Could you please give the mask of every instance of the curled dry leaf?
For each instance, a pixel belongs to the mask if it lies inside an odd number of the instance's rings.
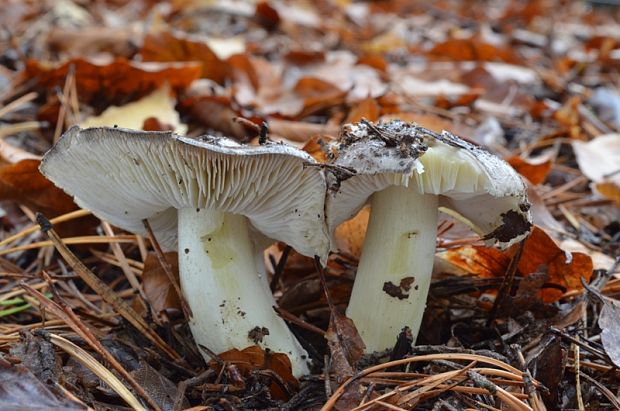
[[[349,113],[344,123],[355,123],[360,121],[364,118],[375,123],[378,119],[380,114],[380,107],[375,99],[368,97],[355,105]]]
[[[142,285],[147,299],[156,318],[159,318],[162,312],[166,312],[170,313],[170,309],[179,313],[182,312],[181,302],[159,261],[154,253],[149,253],[144,263],[144,268],[142,274]],[[178,256],[176,252],[169,252],[164,254],[166,260],[170,265],[175,276],[178,282]]]
[[[360,210],[356,216],[337,227],[335,233],[335,243],[338,250],[342,252],[358,258],[360,257],[362,251],[370,213],[370,208],[367,206]]]
[[[166,126],[165,128],[180,134],[185,134],[187,130],[187,126],[181,123],[179,114],[174,108],[176,100],[170,95],[170,90],[167,84],[137,101],[121,106],[111,106],[98,116],[91,117],[83,121],[80,125],[82,127],[91,127],[102,126],[113,127],[115,126],[132,129],[143,129],[146,121],[154,117],[161,124]]]
[[[71,197],[44,177],[38,170],[40,161],[36,160],[23,160],[17,163],[0,167],[0,200],[12,200],[19,201],[37,211],[40,211],[46,215],[52,217],[78,209]]]
[[[232,75],[231,67],[228,63],[220,58],[209,46],[206,38],[201,38],[192,36],[177,34],[172,34],[168,32],[160,32],[162,33],[150,34],[145,37],[143,46],[140,52],[145,61],[164,62],[200,62],[201,66],[201,77],[211,79],[222,84]],[[235,43],[230,43],[229,47],[234,47],[235,52],[239,49]],[[219,47],[226,47],[226,45],[220,42]]]
[[[32,60],[26,61],[26,67],[23,73],[23,81],[34,82],[34,90],[51,92],[56,87],[62,87],[70,70],[75,70],[76,88],[81,102],[102,104],[106,103],[110,104],[124,102],[131,98],[139,98],[168,83],[173,90],[177,91],[186,88],[191,82],[200,77],[202,66],[199,62],[173,63],[157,63],[151,62],[145,63],[129,61],[123,58],[110,59],[103,58],[94,60],[73,59],[60,65],[48,64]]]
[[[518,156],[513,156],[505,160],[518,172],[527,179],[534,185],[542,184],[545,180],[553,164],[551,158],[547,157],[546,156],[534,159],[524,159]]]
[[[582,290],[581,278],[588,282],[592,274],[593,266],[592,259],[586,254],[578,252],[572,253],[566,252],[559,247],[550,236],[539,227],[535,226],[529,238],[525,241],[523,254],[519,261],[518,270],[522,276],[527,276],[545,269],[548,276],[547,285],[541,290],[541,298],[546,303],[557,301],[568,291]],[[483,277],[504,277],[514,252],[514,248],[503,252],[492,248],[475,246],[466,246],[444,252],[440,256],[455,266],[468,272]]]
[[[218,355],[222,360],[233,364],[246,376],[252,371],[269,369],[274,372],[288,385],[294,389],[298,389],[299,383],[292,373],[292,367],[289,359],[284,353],[278,353],[266,352],[257,346],[251,346],[241,350],[233,349],[225,352]],[[276,398],[285,399],[286,395],[276,383],[272,383],[271,388],[272,395]],[[213,359],[209,364],[212,368],[219,370],[221,366]]]
[[[506,48],[502,49],[474,38],[468,39],[451,39],[439,44],[435,45],[427,54],[430,58],[438,60],[461,61],[503,61],[509,63],[518,63],[519,59],[511,50]]]

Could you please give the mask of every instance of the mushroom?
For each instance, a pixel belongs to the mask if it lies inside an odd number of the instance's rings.
[[[174,249],[178,246],[180,281],[183,292],[193,313],[190,327],[196,342],[217,353],[235,348],[242,349],[256,343],[275,352],[286,353],[291,360],[294,374],[298,376],[307,372],[306,353],[273,308],[275,301],[266,280],[262,254],[267,239],[284,241],[303,255],[325,257],[330,249],[324,218],[325,178],[318,168],[304,165],[315,160],[304,152],[281,144],[268,144],[260,146],[242,146],[227,138],[203,137],[199,140],[180,136],[167,132],[145,132],[116,128],[83,128],[73,127],[65,133],[60,141],[44,156],[40,169],[54,183],[73,196],[78,204],[113,224],[134,233],[144,233],[143,219],[148,219],[161,245]]]
[[[365,344],[367,353],[392,348],[399,332],[407,325],[416,339],[418,333],[430,284],[436,244],[437,216],[439,208],[466,222],[489,243],[497,241],[501,247],[506,247],[526,237],[532,227],[525,186],[519,175],[503,160],[445,131],[440,135],[418,126],[397,120],[375,124],[364,120],[360,123],[344,125],[339,141],[331,147],[331,173],[328,177],[329,193],[325,202],[328,227],[332,233],[339,224],[353,217],[370,198],[371,213],[347,314],[354,322]]]

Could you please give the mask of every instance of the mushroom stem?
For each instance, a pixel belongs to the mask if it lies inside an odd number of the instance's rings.
[[[181,287],[193,312],[190,327],[196,342],[217,353],[224,352],[234,348],[242,349],[255,344],[273,351],[285,353],[291,361],[294,375],[299,376],[307,373],[306,353],[284,322],[273,309],[276,304],[267,282],[263,279],[264,271],[257,266],[256,253],[249,234],[247,217],[239,215],[204,209],[186,209],[178,209],[178,221],[179,267]]]
[[[420,194],[412,187],[393,186],[378,192],[374,193],[371,199],[371,215],[351,297],[346,315],[353,320],[366,346],[366,352],[382,351],[393,347],[402,328],[406,326],[410,327],[415,339],[419,330],[430,284],[436,244],[438,197],[432,194]]]

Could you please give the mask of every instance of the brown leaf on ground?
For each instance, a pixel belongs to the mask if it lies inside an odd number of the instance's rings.
[[[426,53],[431,58],[437,60],[464,61],[503,61],[509,63],[518,63],[520,59],[509,49],[502,49],[474,38],[468,39],[451,39],[436,45]]]
[[[592,260],[588,255],[581,253],[568,253],[564,251],[540,228],[535,226],[529,238],[525,241],[523,253],[518,265],[518,272],[525,277],[545,269],[548,276],[546,286],[541,289],[540,295],[544,303],[550,303],[559,300],[565,292],[576,290],[582,290],[581,280],[582,276],[587,283],[591,277],[593,266]],[[497,249],[477,246],[468,246],[449,250],[442,254],[442,258],[467,272],[484,277],[504,277],[515,249],[510,249],[503,253]]]
[[[340,251],[355,257],[359,258],[362,251],[370,212],[370,208],[367,206],[360,210],[358,214],[353,218],[346,221],[336,228],[335,233],[335,242],[336,248]]]
[[[179,314],[182,310],[180,300],[169,280],[164,270],[159,262],[155,253],[149,253],[144,263],[144,268],[142,274],[142,285],[147,299],[155,316],[159,317],[162,312],[168,312],[169,317],[171,315],[170,310],[176,311]],[[178,254],[175,252],[169,252],[164,254],[166,260],[171,267],[177,281],[179,277],[178,270]]]
[[[341,383],[355,373],[357,363],[363,354],[365,346],[352,320],[334,311],[331,317],[329,326],[325,335],[332,357],[332,369],[336,376],[337,383]]]
[[[84,410],[85,408],[63,397],[57,397],[26,368],[20,365],[13,365],[1,358],[0,359],[0,409],[7,410],[63,410],[67,411],[72,410]]]
[[[380,114],[380,107],[375,99],[369,97],[355,104],[352,109],[349,113],[344,123],[352,123],[359,122],[363,118],[364,118],[375,123],[378,119]]]
[[[220,59],[214,51],[213,52],[204,39],[178,34],[172,34],[168,32],[162,32],[155,34],[150,34],[146,36],[140,53],[145,61],[162,62],[199,62],[202,66],[201,73],[201,77],[211,79],[221,84],[232,75],[232,71],[231,67],[227,62]]]
[[[299,383],[292,373],[292,367],[289,359],[285,354],[281,353],[266,352],[258,346],[251,346],[241,350],[233,349],[225,352],[218,355],[222,360],[233,364],[246,376],[252,371],[268,369],[276,373],[286,384],[295,389],[299,388]],[[285,394],[282,390],[276,383],[272,383],[271,388],[272,395],[277,398],[286,398]],[[208,364],[213,368],[219,370],[220,368],[217,362],[213,360]]]
[[[309,139],[306,143],[302,148],[302,150],[309,154],[317,161],[321,163],[327,163],[327,155],[326,150],[329,149],[325,146],[329,143],[334,140],[326,136],[318,135]]]
[[[136,380],[149,394],[162,410],[173,410],[174,402],[178,394],[178,390],[177,385],[157,370],[144,361],[140,361],[138,367],[131,372]],[[183,409],[188,408],[190,404],[184,396],[182,402]]]
[[[534,185],[542,184],[546,178],[553,165],[551,158],[543,158],[539,160],[525,159],[519,156],[513,156],[505,160],[517,171],[517,172],[528,179]]]
[[[601,340],[606,352],[612,361],[616,366],[620,367],[620,302],[611,298],[603,297],[603,306],[598,320],[598,324],[602,331],[601,334]]]
[[[620,187],[614,182],[601,182],[595,184],[595,189],[602,195],[611,200],[620,208]]]
[[[313,141],[323,140],[327,142],[334,140],[339,135],[340,127],[336,125],[328,124],[319,124],[297,121],[277,119],[271,119],[268,121],[270,134],[285,137],[291,141],[309,144]],[[304,148],[305,151],[312,153]]]
[[[143,63],[129,61],[123,58],[109,59],[105,58],[95,60],[73,59],[61,65],[43,63],[28,59],[23,75],[24,81],[34,82],[34,89],[40,92],[51,92],[56,87],[63,87],[66,78],[70,71],[74,69],[76,81],[76,88],[81,102],[103,104],[124,103],[128,100],[142,97],[167,83],[176,91],[186,88],[191,82],[200,77],[202,64],[197,62],[175,63]]]
[[[23,160],[17,163],[0,167],[0,199],[19,201],[35,210],[44,213],[47,217],[52,217],[72,211],[78,208],[73,201],[71,197],[48,180],[40,173],[38,169],[40,161],[36,160]]]
[[[547,233],[535,225],[529,238],[525,242],[523,253],[518,266],[519,271],[524,275],[528,275],[539,270],[541,266],[546,266],[549,277],[549,283],[557,288],[543,288],[542,295],[543,301],[547,303],[559,300],[565,292],[575,290],[582,290],[581,277],[588,283],[592,274],[593,266],[592,259],[587,255],[579,252],[569,253],[562,250]]]

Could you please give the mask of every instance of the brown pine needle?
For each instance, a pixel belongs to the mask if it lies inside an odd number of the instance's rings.
[[[21,287],[25,289],[27,293],[37,299],[42,307],[50,313],[61,319],[88,343],[90,347],[100,355],[129,383],[139,396],[143,398],[152,409],[156,410],[160,410],[159,406],[155,403],[149,395],[135,380],[129,373],[105,348],[73,311],[67,305],[55,302],[49,299],[39,292],[22,282]]]
[[[56,217],[49,220],[51,224],[55,224],[68,221],[85,216],[92,214],[89,210],[80,209]],[[24,229],[17,233],[6,238],[0,242],[0,246],[4,246],[20,238],[37,231],[40,230],[40,226],[38,224],[34,224]]]
[[[56,334],[49,334],[50,340],[54,344],[66,352],[90,370],[115,391],[120,397],[124,399],[127,404],[137,411],[146,410],[134,396],[116,376],[87,352],[67,339]]]
[[[167,344],[146,322],[132,307],[119,297],[108,285],[104,283],[81,262],[68,248],[63,241],[53,229],[50,223],[42,214],[37,214],[37,220],[42,229],[48,236],[58,251],[69,265],[80,277],[90,287],[118,312],[120,315],[141,332],[161,350],[171,358],[178,361],[182,360],[181,356],[172,349]]]

